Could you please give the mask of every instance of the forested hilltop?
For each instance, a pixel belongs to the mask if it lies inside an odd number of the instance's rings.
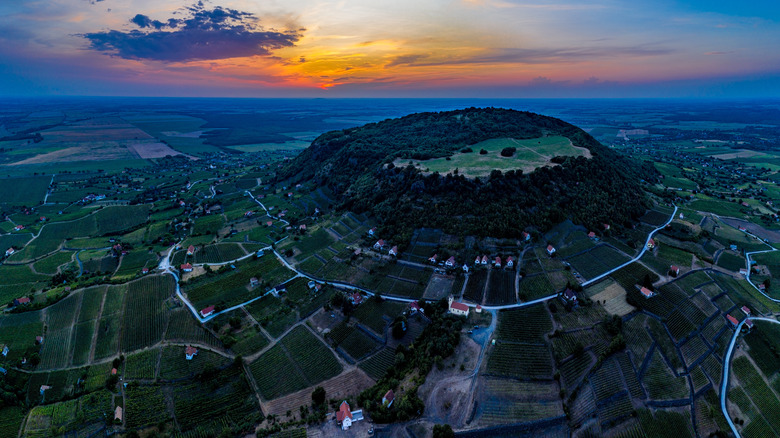
[[[649,204],[640,186],[641,180],[655,180],[658,173],[650,166],[619,155],[601,144],[583,130],[561,120],[528,112],[491,108],[470,108],[451,112],[421,113],[321,135],[310,146],[280,171],[279,178],[298,182],[313,179],[317,184],[329,187],[339,198],[339,209],[372,213],[383,225],[383,234],[405,240],[416,227],[437,227],[454,234],[502,237],[519,237],[524,228],[535,227],[542,231],[567,218],[594,228],[605,223],[615,226],[627,225],[645,212]],[[526,174],[519,170],[493,171],[489,177],[469,179],[459,174],[426,174],[410,166],[400,167],[392,164],[396,158],[421,160],[452,156],[482,141],[501,138],[530,139],[553,135],[569,138],[574,146],[588,149],[592,157],[555,157],[551,160],[558,165],[543,167]]]

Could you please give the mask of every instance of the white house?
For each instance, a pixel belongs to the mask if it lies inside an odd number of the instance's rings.
[[[548,255],[552,256],[556,251],[556,250],[552,245],[548,245],[547,249]]]
[[[456,263],[455,258],[456,257],[452,256],[445,262],[445,264],[448,267],[454,267]]]
[[[376,250],[380,250],[385,246],[385,242],[383,239],[379,239],[374,245],[373,248]]]
[[[362,420],[363,418],[362,410],[352,411],[351,412],[349,404],[344,400],[336,414],[337,420],[341,426],[342,430],[347,430],[354,422]]]
[[[393,256],[397,256],[398,254],[398,248],[397,246],[393,246],[389,251],[389,255]]]
[[[506,266],[508,268],[512,268],[514,265],[514,261],[512,256],[507,257]]]

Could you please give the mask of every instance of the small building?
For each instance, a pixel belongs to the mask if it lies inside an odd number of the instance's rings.
[[[1,367],[0,368],[0,374],[6,375],[7,374],[7,370],[5,368]]]
[[[730,246],[730,250],[733,251],[738,251],[738,246],[735,244],[731,244]]]
[[[201,316],[205,318],[213,314],[215,310],[215,306],[212,305],[205,308],[200,311]]]
[[[252,211],[246,211],[244,214],[245,217],[249,218],[253,216],[254,214],[254,212]]]
[[[7,257],[14,254],[15,253],[15,249],[13,248],[8,248],[5,252],[5,256]]]
[[[185,350],[185,356],[186,360],[192,360],[194,357],[198,352],[197,348],[196,348],[192,346],[187,346]]]
[[[477,304],[475,308],[475,312],[478,313],[482,313],[482,309],[483,310],[481,305]]]
[[[512,256],[507,257],[506,266],[508,268],[512,268],[514,265],[514,260]]]
[[[21,298],[14,299],[13,304],[15,305],[13,306],[26,305],[30,304],[31,301],[29,297],[19,297]]]
[[[258,257],[259,258],[264,256],[264,251],[261,249],[256,252],[256,257]]]
[[[654,240],[655,239],[650,238],[647,243],[647,249],[651,249],[655,248],[656,244]]]
[[[374,236],[377,230],[377,228],[375,227],[372,228],[368,230],[368,235],[370,236]]]
[[[391,256],[397,256],[398,254],[398,248],[397,246],[393,246],[389,251],[388,254]]]
[[[764,292],[766,289],[766,285],[763,283],[759,283],[758,285],[758,289],[762,292]]]
[[[679,274],[680,268],[674,265],[671,265],[670,268],[669,272],[670,272],[672,276],[677,277]]]
[[[9,351],[9,347],[6,345],[0,345],[0,354],[5,357],[8,355]]]
[[[185,263],[180,266],[181,271],[186,273],[187,272],[192,272],[193,268],[192,264],[188,263]]]
[[[588,233],[588,237],[592,240],[597,240],[597,236],[596,236],[595,232],[591,231]]]
[[[528,233],[524,231],[523,231],[521,235],[522,235],[522,239],[527,242],[531,240],[531,235]]]
[[[421,312],[422,310],[418,302],[419,301],[414,301],[409,304],[409,308],[410,314],[416,314],[417,312]]]
[[[502,265],[502,261],[500,257],[498,256],[496,256],[493,262],[493,264],[496,268],[500,268]]]
[[[116,423],[122,423],[123,421],[123,409],[121,406],[117,406],[115,410],[114,421]]]
[[[462,267],[463,272],[468,273],[469,271],[469,267],[468,265],[464,263]]]
[[[149,268],[144,267],[143,269],[142,267],[142,271],[141,271],[143,275],[145,275],[149,273]]]
[[[39,218],[40,222],[46,222],[48,220],[47,217],[43,216],[42,216]]]
[[[23,225],[16,225],[14,228],[15,231],[21,231],[25,229],[25,226]]]
[[[267,221],[266,224],[269,228],[270,227],[273,225],[273,221]]]
[[[753,320],[748,318],[748,319],[745,320],[744,328],[745,326],[747,333],[751,332],[754,326],[754,324]]]
[[[607,231],[611,229],[610,224],[603,224],[603,227],[605,231]]]
[[[727,320],[732,327],[732,328],[736,328],[739,324],[739,322],[736,318],[729,314],[725,316]]]
[[[195,251],[195,247],[193,245],[189,245],[188,249],[186,254],[189,255],[193,255]]]
[[[559,296],[561,300],[565,304],[569,304],[573,306],[577,306],[578,302],[578,298],[576,292],[570,288],[566,288]]]
[[[456,261],[454,256],[450,256],[445,263],[446,266],[449,267],[453,267],[456,265]]]
[[[750,316],[751,312],[751,310],[746,306],[742,306],[741,309],[742,312],[745,313],[746,316]]]
[[[483,255],[480,262],[481,265],[487,265],[488,261],[488,259],[487,255]]]
[[[474,262],[475,265],[479,265],[481,261],[481,257],[478,255],[477,255]]]
[[[394,399],[394,393],[392,389],[391,389],[387,391],[387,393],[383,396],[382,401],[382,405],[386,407],[388,407],[392,406]]]
[[[253,288],[258,286],[259,284],[259,279],[256,277],[252,277],[250,280],[250,287],[252,287]]]
[[[384,240],[383,239],[379,239],[373,246],[374,249],[377,250],[381,250],[386,244]]]
[[[51,389],[51,386],[47,385],[41,385],[39,391],[40,395],[44,395],[45,391]]]
[[[44,337],[42,336],[36,336],[35,343],[39,345],[40,345],[44,343]]]
[[[316,282],[312,280],[307,283],[307,287],[310,289],[314,289],[316,285]]]
[[[463,303],[455,302],[453,296],[449,296],[448,300],[449,304],[449,312],[456,315],[468,316],[469,311],[469,307]]]
[[[739,273],[746,276],[748,275],[748,269],[746,268],[740,268]]]
[[[740,226],[739,225],[738,230],[744,232],[748,230],[744,227],[744,226]]]
[[[556,252],[556,250],[552,245],[548,245],[546,250],[547,250],[548,255],[551,256]]]
[[[362,420],[363,418],[362,410],[355,411],[351,411],[349,404],[344,400],[336,414],[337,423],[341,425],[342,430],[347,430],[352,424],[354,422]]]
[[[354,305],[356,306],[362,303],[363,299],[363,295],[358,292],[353,292],[349,297],[350,302]]]
[[[438,258],[438,254],[434,254],[427,260],[431,263],[435,264],[437,262]]]
[[[652,298],[654,295],[655,297],[655,292],[651,290],[646,287],[642,287],[640,290],[640,292],[646,300],[647,299]]]

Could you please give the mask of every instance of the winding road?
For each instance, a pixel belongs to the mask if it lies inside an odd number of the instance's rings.
[[[736,438],[740,438],[741,436],[728,413],[726,404],[730,370],[730,364],[734,348],[742,327],[748,318],[746,318],[739,323],[730,342],[724,361],[722,384],[720,394],[721,409],[730,427]],[[748,319],[756,321],[763,321],[776,324],[780,324],[780,321],[762,317],[752,317]]]

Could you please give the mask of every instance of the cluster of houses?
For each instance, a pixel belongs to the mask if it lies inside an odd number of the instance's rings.
[[[102,194],[98,195],[94,194],[89,194],[83,198],[79,201],[78,200],[77,204],[82,205],[90,204],[90,203],[102,200],[106,198],[106,195]]]
[[[500,256],[496,256],[496,257],[492,259],[492,266],[496,268],[506,267],[507,268],[513,268],[515,263],[514,257],[510,256],[507,257],[506,261],[502,261],[502,259]],[[485,266],[489,264],[490,260],[487,255],[482,255],[481,257],[479,256],[476,257],[474,263],[475,266]],[[465,268],[464,271],[468,271]],[[450,258],[453,259],[454,263],[454,258]]]
[[[750,319],[751,311],[747,306],[742,306],[740,310],[745,314],[743,329],[747,332],[753,331],[754,324],[754,320]],[[737,329],[741,323],[737,318],[730,314],[726,314],[726,318],[732,329]]]

